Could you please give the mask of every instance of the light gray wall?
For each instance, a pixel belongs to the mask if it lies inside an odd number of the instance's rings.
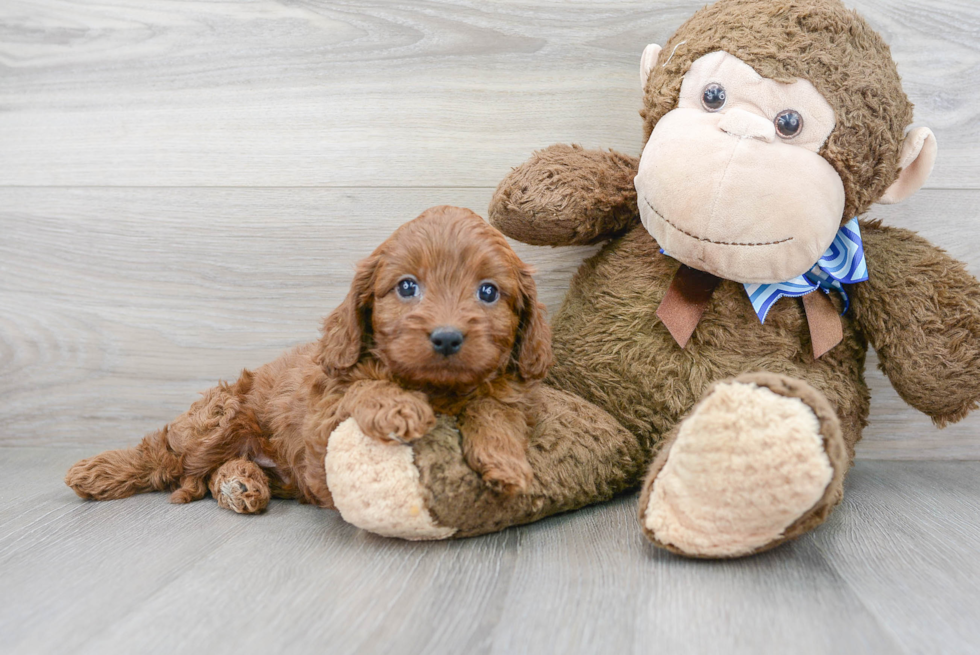
[[[127,444],[186,408],[198,391],[316,335],[319,319],[343,298],[355,263],[401,223],[433,204],[461,204],[484,214],[493,189],[510,168],[551,142],[572,142],[638,154],[641,145],[639,55],[646,42],[661,42],[703,2],[600,2],[523,4],[500,2],[285,2],[219,3],[126,0],[98,5],[37,0],[29,3],[0,3],[0,445],[65,444],[99,447]],[[941,154],[928,188],[904,205],[872,211],[893,224],[917,229],[980,272],[980,6],[972,0],[864,0],[853,3],[890,42],[920,123],[935,129]],[[980,454],[980,416],[941,431],[903,403],[877,371],[870,371],[874,410],[859,455],[880,458],[977,458]],[[554,310],[585,250],[519,247],[522,256],[537,265],[545,299]]]

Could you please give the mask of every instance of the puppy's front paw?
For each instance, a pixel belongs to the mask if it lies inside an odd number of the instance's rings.
[[[508,496],[513,496],[526,493],[533,481],[533,472],[527,461],[496,462],[482,472],[482,480],[495,492]]]
[[[398,394],[367,399],[359,404],[352,413],[358,425],[365,434],[379,440],[410,443],[424,436],[435,425],[435,414],[423,394],[406,391]]]

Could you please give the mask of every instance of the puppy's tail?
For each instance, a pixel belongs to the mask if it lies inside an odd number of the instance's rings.
[[[65,481],[81,498],[99,500],[118,499],[145,492],[172,489],[178,484],[182,476],[183,465],[180,457],[169,448],[168,426],[146,437],[134,448],[106,451],[96,456],[79,461],[68,470]]]

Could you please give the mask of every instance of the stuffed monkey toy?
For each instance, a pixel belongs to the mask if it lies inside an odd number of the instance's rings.
[[[960,263],[912,232],[861,218],[876,203],[898,203],[920,188],[932,169],[938,146],[928,128],[908,129],[913,115],[888,47],[861,17],[835,0],[721,0],[695,13],[663,46],[648,45],[641,60],[645,144],[641,157],[556,144],[539,152],[502,181],[490,205],[490,219],[504,234],[533,245],[606,244],[579,269],[552,326],[556,365],[547,380],[552,390],[536,416],[528,457],[536,477],[528,493],[509,498],[489,491],[463,463],[454,426],[444,422],[415,446],[397,490],[355,486],[394,454],[392,449],[366,457],[355,442],[341,437],[326,458],[332,486],[347,474],[351,486],[333,497],[347,520],[377,532],[420,539],[475,535],[596,502],[641,485],[638,522],[651,542],[686,556],[716,558],[743,556],[769,549],[822,523],[842,498],[844,479],[868,416],[870,398],[863,374],[868,344],[876,349],[882,369],[903,399],[941,426],[962,419],[980,400],[980,286]],[[398,509],[377,511],[378,498],[404,495],[409,486],[414,500]],[[426,528],[402,531],[400,512],[424,517]]]

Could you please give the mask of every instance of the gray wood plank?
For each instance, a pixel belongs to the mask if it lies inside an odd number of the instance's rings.
[[[4,486],[0,522],[16,509],[29,515],[20,525],[0,524],[0,653],[330,652],[335,653],[592,653],[596,652],[745,653],[968,653],[980,637],[980,566],[976,561],[980,530],[976,522],[980,462],[859,462],[849,476],[846,499],[827,525],[794,543],[754,558],[727,562],[685,560],[649,546],[638,532],[633,496],[494,535],[456,542],[410,543],[370,536],[344,524],[335,513],[277,500],[263,516],[242,517],[220,509],[209,499],[186,506],[170,506],[162,493],[103,503],[79,501],[60,481],[64,470],[80,451],[60,448],[0,448],[0,478],[19,483]],[[41,496],[64,510],[58,516],[31,500]]]
[[[323,516],[298,515],[294,508],[278,502],[274,509],[239,536],[219,547],[102,635],[86,643],[81,652],[97,654],[126,651],[133,644],[144,644],[141,653],[201,652],[239,652],[244,642],[252,652],[265,651],[299,653],[486,652],[480,637],[481,623],[496,624],[500,617],[493,607],[508,585],[507,566],[516,556],[513,533],[457,543],[408,543],[364,535],[339,522],[334,513],[321,511]],[[209,609],[205,614],[186,604],[189,598]]]
[[[902,652],[891,635],[879,625],[842,578],[829,565],[808,538],[778,550],[745,560],[713,562],[687,560],[654,548],[639,534],[634,497],[606,505],[582,510],[566,522],[528,533],[507,599],[505,613],[494,635],[492,653],[596,652],[733,653],[811,653]],[[536,614],[528,620],[529,607]]]
[[[533,150],[560,141],[639,153],[641,139],[637,74],[640,53],[647,42],[663,42],[703,0],[635,0],[569,4],[453,1],[404,3],[391,1],[219,3],[123,0],[107,4],[47,0],[11,1],[0,4],[0,152],[0,185],[437,186],[491,186]],[[931,184],[935,188],[978,188],[980,129],[976,89],[980,83],[980,14],[973,0],[857,0],[851,3],[889,40],[920,122],[934,127],[943,150]]]
[[[201,503],[187,507],[169,506],[163,493],[99,504],[82,502],[61,482],[65,469],[83,453],[76,450],[2,449],[0,464],[4,476],[21,468],[31,472],[32,479],[14,488],[5,485],[5,505],[0,511],[0,629],[0,653],[47,653],[70,652],[111,626],[197,561],[222,543],[247,529],[248,523],[215,511],[215,503]]]
[[[0,443],[10,445],[50,444],[120,446],[170,420],[219,378],[235,378],[242,367],[261,365],[292,345],[314,339],[322,317],[346,294],[354,264],[398,225],[434,203],[460,204],[485,214],[491,189],[0,189],[0,403]],[[926,417],[905,405],[878,370],[872,355],[867,379],[873,390],[872,417],[858,454],[878,458],[977,458],[980,454],[980,416],[938,431]],[[980,197],[978,191],[924,191],[904,205],[872,209],[871,215],[895,225],[917,229],[980,272],[980,233],[973,226]],[[515,244],[521,255],[538,268],[539,292],[554,312],[577,266],[594,248],[539,248]]]
[[[953,462],[945,463],[860,461],[851,473],[844,503],[825,528],[813,534],[814,541],[829,563],[880,624],[884,626],[909,653],[975,654],[980,640],[980,566],[976,557],[980,549],[980,535],[976,518],[980,512],[980,462]]]

